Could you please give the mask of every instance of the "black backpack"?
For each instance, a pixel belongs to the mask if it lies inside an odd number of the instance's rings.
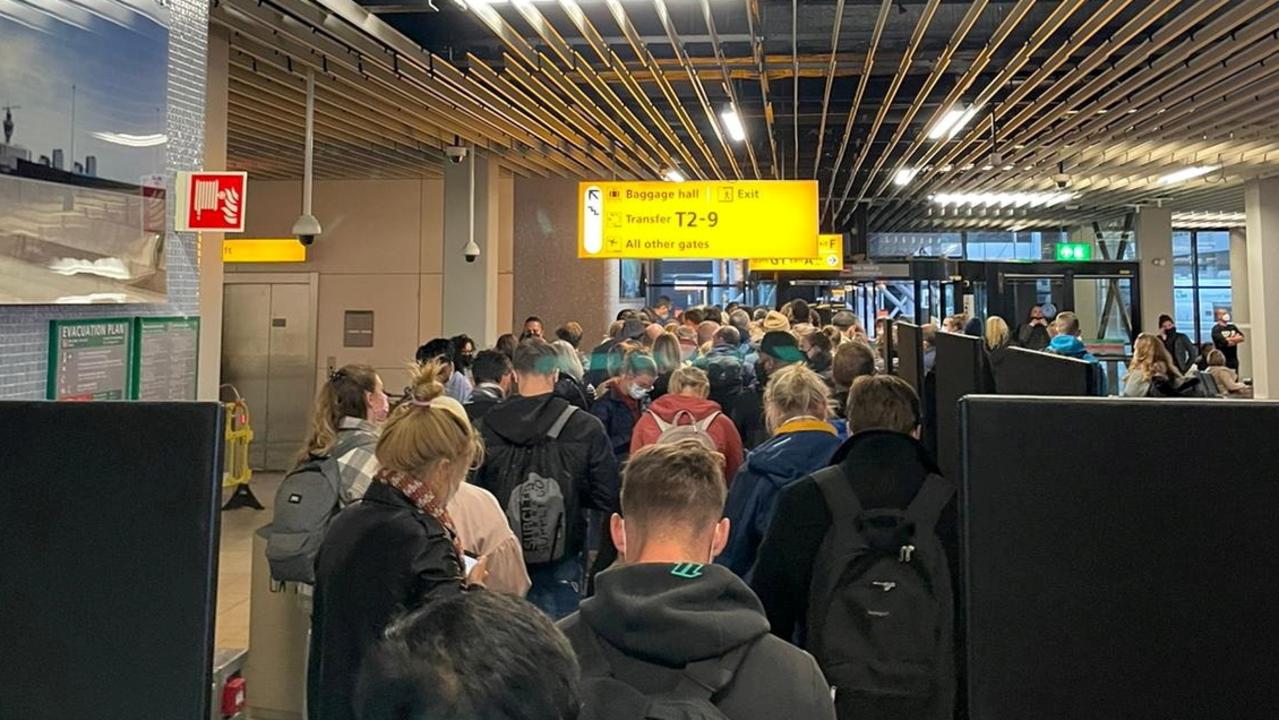
[[[864,509],[840,467],[832,466],[813,474],[833,520],[816,557],[807,618],[807,648],[817,659],[827,679],[836,690],[835,704],[839,720],[870,718],[878,720],[949,720],[953,715],[955,687],[953,598],[947,557],[934,527],[955,488],[938,475],[929,475],[908,509]]]
[[[282,481],[275,496],[273,520],[269,530],[266,553],[272,578],[278,582],[314,583],[315,560],[330,522],[341,506],[341,475],[337,459],[368,441],[364,433],[353,431],[340,431],[336,443],[327,456],[319,457],[313,455],[295,467]]]
[[[568,404],[544,436],[533,444],[514,447],[507,456],[505,465],[494,473],[498,479],[496,496],[503,505],[512,531],[521,543],[525,562],[530,565],[546,564],[562,560],[566,555],[569,525],[578,514],[578,498],[573,489],[573,473],[564,463],[561,452],[554,443],[578,408]]]
[[[690,663],[684,667],[674,688],[666,693],[646,695],[631,685],[617,678],[598,637],[585,623],[580,622],[568,632],[577,651],[581,673],[580,695],[582,700],[579,720],[729,720],[714,704],[715,698],[732,683],[733,678],[754,641],[748,641],[721,657]]]

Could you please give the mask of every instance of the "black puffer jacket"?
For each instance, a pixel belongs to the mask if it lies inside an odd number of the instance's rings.
[[[353,720],[355,716],[351,703],[362,660],[379,638],[393,616],[425,605],[429,601],[462,592],[462,569],[448,533],[439,522],[413,505],[405,495],[381,482],[373,482],[361,501],[343,510],[331,523],[317,557],[308,676],[309,720]]]
[[[573,413],[554,443],[564,466],[571,470],[573,487],[564,489],[566,498],[570,492],[577,496],[577,506],[611,513],[617,511],[619,489],[618,468],[608,438],[600,421],[589,413],[579,410]],[[485,418],[482,429],[485,446],[485,461],[472,480],[474,484],[497,495],[503,483],[499,472],[510,465],[514,453],[543,439],[569,403],[560,397],[545,394],[533,397],[514,397],[494,408]],[[569,554],[580,552],[585,545],[586,513],[569,519],[564,550]],[[508,499],[499,495],[498,500],[504,507]]]

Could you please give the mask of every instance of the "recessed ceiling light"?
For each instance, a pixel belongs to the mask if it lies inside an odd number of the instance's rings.
[[[994,165],[986,164],[981,167],[982,172],[983,171],[990,171],[994,169]]]
[[[684,182],[687,178],[678,170],[673,168],[666,171],[663,175],[663,179],[669,182]]]
[[[1192,166],[1167,174],[1160,179],[1160,183],[1166,185],[1179,183],[1206,175],[1218,169],[1221,166],[1213,165],[1200,165],[1198,166]]]
[[[1005,171],[1012,171],[1015,167],[1011,164],[1007,164],[1003,166],[1002,165],[1002,170]]]
[[[1064,203],[1075,197],[1074,193],[1066,192],[1014,192],[1000,193],[996,192],[974,193],[956,192],[958,193],[938,193],[929,197],[933,203],[944,206],[953,205],[957,206],[1048,207]]]
[[[958,106],[953,107],[946,112],[929,131],[927,137],[932,140],[950,140],[955,138],[958,134],[975,116],[981,107],[974,105],[965,109]]]
[[[901,168],[895,173],[893,181],[896,186],[903,187],[909,184],[914,178],[918,171],[916,168]]]
[[[720,116],[723,126],[729,137],[734,142],[743,142],[746,138],[745,130],[740,116],[734,107],[730,104],[725,107]]]

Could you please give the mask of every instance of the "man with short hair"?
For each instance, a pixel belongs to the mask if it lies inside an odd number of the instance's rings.
[[[1108,394],[1108,384],[1107,377],[1097,358],[1090,353],[1081,339],[1081,330],[1079,318],[1074,312],[1062,311],[1057,316],[1053,324],[1056,332],[1045,351],[1050,353],[1087,361],[1094,366],[1096,377],[1096,394],[1103,397]]]
[[[672,302],[669,296],[663,295],[658,298],[656,303],[652,306],[652,313],[656,322],[663,323],[670,319],[672,310]]]
[[[675,692],[685,701],[694,697],[683,689],[694,676],[698,693],[731,720],[834,719],[830,689],[812,657],[768,633],[768,623],[753,592],[729,570],[711,563],[727,542],[730,526],[723,513],[726,496],[721,457],[695,440],[647,446],[634,454],[625,470],[620,513],[612,516],[610,529],[622,562],[597,576],[595,596],[584,601],[579,612],[560,623],[580,659],[585,720],[639,717],[646,705],[661,694]]]
[[[485,461],[475,474],[473,483],[493,493],[506,510],[513,529],[521,540],[532,584],[528,599],[557,620],[576,609],[584,583],[586,551],[596,549],[587,536],[587,509],[611,512],[617,510],[617,462],[601,421],[553,394],[558,375],[556,350],[539,338],[521,342],[514,355],[514,375],[520,393],[490,410],[483,420],[482,433],[485,444]],[[556,494],[561,500],[546,502]]]
[[[836,405],[836,415],[840,418],[846,418],[847,398],[853,382],[859,377],[875,375],[876,369],[876,359],[874,351],[866,342],[859,340],[852,340],[839,345],[834,354],[832,364],[832,380],[835,386],[832,398]]]
[[[1237,373],[1239,369],[1238,346],[1245,342],[1246,338],[1236,325],[1231,322],[1230,312],[1223,308],[1218,308],[1215,312],[1216,321],[1211,332],[1211,337],[1214,347],[1222,352],[1226,361],[1226,367]]]
[[[354,700],[359,720],[403,720],[407,718],[439,720],[577,720],[580,705],[578,689],[579,668],[570,643],[545,615],[524,600],[496,592],[470,592],[429,604],[392,624],[363,669]]]
[[[1177,330],[1176,325],[1171,316],[1164,314],[1159,316],[1160,339],[1168,351],[1180,373],[1185,374],[1193,364],[1197,354],[1197,350],[1189,337]]]
[[[697,326],[697,342],[699,348],[707,343],[712,341],[716,333],[721,327],[719,323],[711,320],[705,320]]]
[[[447,375],[441,378],[445,387],[444,394],[464,404],[469,398],[473,389],[471,383],[465,375],[456,368],[454,360],[456,353],[456,348],[452,340],[441,337],[432,339],[418,348],[415,355],[416,362],[421,365],[434,360],[442,361],[446,368]]]
[[[566,342],[575,350],[578,350],[582,339],[583,329],[581,325],[575,321],[569,321],[560,326],[555,333],[557,338]]]
[[[470,420],[478,424],[489,411],[510,395],[514,379],[511,361],[505,354],[492,350],[484,350],[477,353],[472,364],[472,373],[475,383],[473,392],[464,407]]]
[[[526,318],[523,327],[523,331],[520,337],[521,341],[532,337],[543,338],[543,321],[539,316],[533,315]]]
[[[689,328],[696,332],[699,326],[706,318],[706,314],[704,308],[700,307],[693,307],[685,310],[681,319],[684,326]]]
[[[774,634],[811,650],[825,639],[808,637],[808,623],[816,562],[832,527],[860,524],[860,517],[834,517],[820,483],[835,480],[847,483],[866,514],[879,509],[906,510],[924,489],[929,478],[941,474],[929,453],[920,442],[920,402],[914,390],[901,378],[890,375],[861,376],[853,382],[848,399],[849,437],[831,459],[840,476],[818,479],[827,469],[801,479],[781,490],[771,524],[760,547],[751,575],[751,586],[760,597]],[[952,588],[958,571],[956,511],[952,488],[946,486],[935,531],[943,551]],[[911,685],[934,688],[944,696],[927,698],[945,704],[946,683],[955,679],[942,658],[936,678],[911,678]],[[861,716],[899,720],[937,717],[931,713],[905,714],[888,712],[862,714]],[[909,628],[902,628],[898,637],[911,637]],[[929,627],[920,633],[925,636],[935,631]],[[873,648],[867,652],[881,652],[885,648]],[[953,616],[953,604],[946,607]]]

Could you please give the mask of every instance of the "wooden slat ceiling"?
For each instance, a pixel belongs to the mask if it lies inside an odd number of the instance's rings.
[[[295,177],[300,175],[305,72],[317,72],[317,174],[321,177],[427,177],[439,175],[445,145],[463,143],[485,148],[520,175],[657,179],[674,167],[690,179],[816,178],[821,182],[823,225],[846,229],[862,207],[873,231],[1054,227],[1102,220],[1141,205],[1162,205],[1185,213],[1234,213],[1243,210],[1243,182],[1279,171],[1279,3],[1275,0],[834,0],[823,2],[744,0],[488,0],[356,4],[353,0],[215,0],[211,18],[231,31],[230,160],[262,177]],[[1056,206],[939,206],[929,200],[936,193],[1014,193],[1058,191],[1064,184],[1072,197]],[[977,106],[973,119],[951,139],[931,140],[927,134],[949,110]],[[747,140],[734,143],[719,117],[726,106],[739,108]],[[1207,175],[1177,183],[1163,182],[1166,175],[1191,166],[1213,166]],[[893,181],[902,169],[916,174],[902,186]]]

